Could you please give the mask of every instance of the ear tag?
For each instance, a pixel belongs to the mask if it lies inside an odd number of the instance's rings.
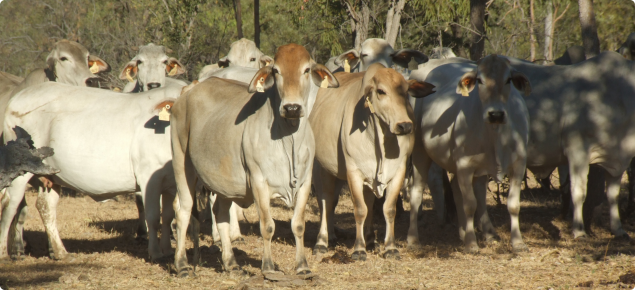
[[[159,114],[159,120],[164,121],[170,121],[170,113],[166,110],[170,109],[170,105],[166,105],[166,106],[162,108]]]
[[[324,88],[328,88],[329,83],[328,82],[328,78],[326,75],[321,83],[321,86],[319,87]]]
[[[256,88],[257,92],[262,92],[266,91],[264,89],[263,82],[264,84],[264,79],[262,76],[258,81],[256,85]]]
[[[175,65],[170,71],[168,74],[168,76],[172,76],[176,75],[178,71],[177,67],[179,66],[177,65]]]
[[[266,61],[266,65],[264,66],[269,66],[271,62],[270,61]]]
[[[134,80],[131,76],[130,73],[131,69],[129,68],[127,68],[126,73],[126,77],[129,82],[134,82]]]
[[[373,106],[368,97],[366,97],[365,100],[365,106],[369,108],[370,111],[373,115],[375,112],[375,110]]]
[[[90,68],[90,72],[93,74],[94,74],[98,73],[100,69],[99,70],[99,66],[98,66],[96,61],[95,61]]]
[[[350,65],[347,58],[346,60],[345,58],[344,63],[344,71],[348,73],[350,73],[351,69]]]
[[[408,69],[412,71],[418,69],[418,63],[416,62],[414,57],[411,57],[411,61],[408,64]]]
[[[461,89],[462,95],[463,97],[467,97],[469,96],[469,92],[468,92],[467,88],[463,87]]]

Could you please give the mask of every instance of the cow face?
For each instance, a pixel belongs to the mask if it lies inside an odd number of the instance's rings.
[[[281,117],[289,119],[297,119],[305,116],[305,110],[311,87],[311,82],[318,86],[326,79],[329,87],[334,88],[339,86],[338,81],[326,67],[313,61],[308,52],[304,47],[296,44],[287,44],[279,48],[276,54],[272,64],[261,69],[256,73],[249,85],[249,92],[254,93],[267,90],[275,86],[275,90],[280,98],[279,112]]]
[[[531,93],[531,87],[529,81],[525,75],[512,69],[507,59],[501,58],[494,55],[490,55],[478,61],[476,69],[463,75],[457,87],[457,93],[467,96],[478,84],[478,94],[483,106],[484,119],[487,123],[494,124],[502,124],[506,123],[507,114],[505,105],[512,89],[512,85],[526,96]]]
[[[390,132],[396,135],[401,135],[410,134],[414,128],[412,123],[413,113],[412,108],[408,99],[409,94],[417,98],[426,96],[432,93],[434,86],[430,84],[413,80],[407,82],[402,75],[392,69],[386,68],[381,64],[377,63],[370,66],[364,77],[362,86],[364,94],[363,97],[365,106],[385,124],[388,125]]]
[[[343,66],[346,59],[352,68],[359,64],[359,72],[366,71],[374,63],[378,63],[382,64],[386,67],[391,67],[393,63],[403,67],[408,68],[408,64],[413,58],[419,64],[428,61],[428,57],[420,51],[408,49],[403,49],[398,51],[394,51],[391,45],[384,39],[371,38],[366,40],[362,43],[360,52],[354,49],[346,52],[336,58],[335,63],[336,65]]]
[[[181,74],[185,72],[182,64],[176,58],[166,56],[165,47],[155,45],[151,43],[147,45],[140,47],[139,52],[125,67],[120,75],[120,79],[132,81],[136,77],[138,85],[144,92],[149,90],[165,86],[166,80],[166,75],[173,76]]]
[[[99,78],[92,73],[94,73],[110,71],[110,67],[106,62],[95,56],[90,56],[88,50],[80,44],[76,42],[65,40],[61,40],[55,44],[46,60],[47,64],[45,71],[50,80],[77,86],[94,86]]]
[[[247,67],[259,69],[268,65],[274,60],[270,57],[265,55],[258,49],[253,41],[243,38],[232,43],[228,55],[220,60],[218,63],[219,67],[236,66]]]

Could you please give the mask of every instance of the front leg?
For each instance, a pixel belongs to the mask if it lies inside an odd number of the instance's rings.
[[[251,182],[251,187],[258,212],[260,220],[260,231],[263,238],[263,249],[262,266],[261,270],[263,274],[268,273],[275,273],[275,266],[272,260],[271,246],[271,242],[275,229],[275,224],[270,212],[270,191],[266,182],[260,177],[254,176],[252,175],[249,179]],[[224,239],[221,243],[225,244]],[[221,237],[222,239],[222,232]]]
[[[487,195],[487,184],[489,177],[486,175],[474,178],[473,189],[477,200],[476,219],[478,228],[484,235],[486,242],[493,242],[500,239],[499,238],[494,228],[488,215],[486,199]]]
[[[520,201],[521,183],[524,177],[525,168],[525,164],[523,161],[521,164],[517,164],[513,170],[510,180],[510,184],[509,193],[507,201],[507,205],[511,220],[511,242],[513,251],[516,252],[528,251],[528,248],[523,241],[520,230],[519,218],[520,206]]]
[[[624,230],[621,223],[619,211],[618,200],[621,184],[621,178],[623,174],[619,174],[618,176],[612,176],[610,173],[606,172],[606,179],[608,187],[606,192],[609,206],[610,216],[610,225],[612,233],[617,237],[624,237],[629,238],[628,234]]]
[[[366,261],[366,251],[364,235],[364,223],[368,213],[368,209],[365,200],[363,178],[360,172],[356,170],[352,171],[348,171],[347,174],[348,182],[352,197],[354,208],[354,213],[356,224],[356,239],[354,247],[354,251],[352,255],[352,259]]]
[[[298,191],[296,197],[296,201],[294,209],[294,214],[291,223],[292,230],[294,234],[296,243],[296,256],[295,265],[296,273],[300,275],[310,274],[311,272],[307,262],[304,250],[305,214],[306,205],[308,200],[311,188],[311,178],[310,173],[305,182]]]
[[[462,200],[462,203],[457,203],[457,211],[463,211],[465,219],[462,225],[465,230],[464,238],[465,250],[469,253],[475,253],[479,250],[474,230],[474,216],[477,204],[473,189],[473,170],[459,168],[456,178],[459,186]]]
[[[396,204],[401,190],[401,186],[405,177],[405,163],[397,172],[386,188],[386,198],[383,207],[383,211],[386,223],[385,249],[384,257],[387,258],[400,259],[399,252],[395,244],[394,227],[396,212]]]

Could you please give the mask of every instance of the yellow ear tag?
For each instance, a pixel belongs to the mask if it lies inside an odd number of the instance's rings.
[[[416,62],[414,57],[411,57],[411,61],[408,64],[408,69],[412,71],[418,69],[418,63]]]
[[[344,65],[344,70],[345,72],[350,73],[351,69],[350,65],[347,58],[346,60],[345,58]]]
[[[325,76],[322,82],[321,83],[321,88],[328,88],[329,83],[328,82],[328,77]]]
[[[368,97],[366,97],[366,101],[365,99],[366,105],[369,109],[372,114],[376,113],[375,112],[375,110],[373,106]]]
[[[269,65],[271,62],[270,61],[266,61],[266,65],[264,66],[269,66]]]
[[[258,81],[256,85],[256,88],[257,92],[262,92],[266,91],[264,89],[263,82],[264,84],[264,79],[262,76]]]
[[[90,72],[93,74],[95,74],[99,72],[99,65],[98,67],[96,60],[94,63],[93,61],[93,65],[90,68]]]
[[[126,71],[126,77],[129,82],[134,82],[134,80],[131,76],[130,73],[131,69],[129,67]]]
[[[168,74],[168,76],[172,76],[176,75],[178,71],[177,66],[179,65],[175,65],[170,71]]]
[[[159,120],[164,121],[170,121],[170,113],[166,110],[170,109],[170,105],[166,105],[166,106],[162,108],[159,114]]]
[[[469,92],[468,92],[467,88],[463,87],[461,90],[463,98],[464,97],[465,97],[469,96]]]

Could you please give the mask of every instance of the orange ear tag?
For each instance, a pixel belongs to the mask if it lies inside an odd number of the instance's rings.
[[[170,113],[166,110],[170,109],[170,105],[166,105],[166,106],[162,108],[159,114],[159,120],[164,121],[170,121]]]
[[[95,74],[99,72],[99,66],[98,66],[96,61],[95,61],[90,68],[90,72],[93,74]]]
[[[350,65],[347,58],[346,60],[345,58],[344,65],[344,70],[345,72],[350,73],[351,69]]]
[[[256,85],[256,88],[257,92],[262,92],[266,91],[264,89],[263,82],[264,84],[264,79],[262,76],[258,81]]]
[[[131,76],[130,73],[131,69],[129,68],[127,68],[126,73],[126,77],[129,82],[134,82],[134,80]]]
[[[328,88],[329,83],[328,82],[328,77],[325,76],[322,82],[321,81],[321,86],[319,87],[324,88]]]

